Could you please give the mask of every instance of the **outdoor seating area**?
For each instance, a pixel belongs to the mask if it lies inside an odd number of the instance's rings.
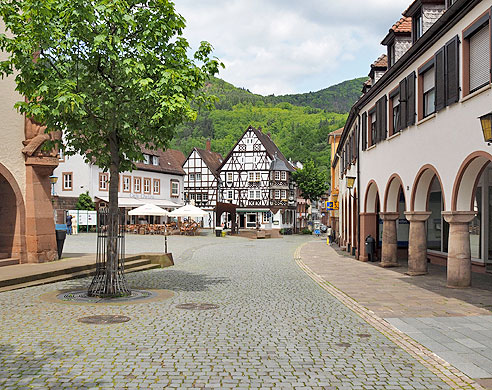
[[[126,225],[125,229],[126,233],[129,233],[145,235],[174,235],[178,234],[183,235],[195,235],[199,234],[199,227],[198,223],[194,222],[188,222],[178,223],[174,222],[163,224],[130,224]]]

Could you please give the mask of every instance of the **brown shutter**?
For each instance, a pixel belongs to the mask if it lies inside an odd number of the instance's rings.
[[[368,121],[367,114],[365,111],[362,115],[362,150],[364,150],[364,152],[367,148],[367,123]]]
[[[434,58],[435,74],[435,105],[436,113],[442,109],[446,106],[446,87],[445,83],[446,79],[445,68],[445,52],[444,47],[437,51]]]
[[[459,101],[459,40],[458,36],[456,36],[445,45],[446,74],[446,105],[450,105]]]
[[[381,99],[382,101],[382,109],[383,117],[382,115],[383,120],[382,127],[382,138],[385,139],[387,138],[388,128],[388,109],[387,111],[388,104],[388,100],[386,95]]]
[[[416,110],[416,95],[415,91],[416,77],[416,73],[412,72],[406,79],[406,115],[400,114],[402,118],[406,118],[406,123],[404,127],[411,126],[415,124]]]
[[[379,99],[376,103],[376,131],[375,142],[372,143],[374,144],[379,143],[379,142],[381,139],[381,125],[382,121],[381,120],[382,116],[381,109],[381,102]]]
[[[399,91],[400,89],[400,120],[399,129],[401,130],[407,127],[407,81],[408,80],[404,79],[400,82]]]

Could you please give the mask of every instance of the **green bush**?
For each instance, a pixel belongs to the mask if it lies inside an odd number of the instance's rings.
[[[303,234],[307,234],[311,235],[312,233],[312,231],[307,228],[305,228],[300,232]]]
[[[95,206],[88,192],[80,194],[76,205],[76,209],[79,210],[95,210]]]

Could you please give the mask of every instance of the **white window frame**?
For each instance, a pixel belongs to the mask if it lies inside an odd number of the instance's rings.
[[[202,179],[202,174],[200,173],[195,173],[195,181],[201,181]]]
[[[275,171],[274,176],[276,181],[279,181],[281,176],[280,175],[280,171]]]
[[[160,179],[153,179],[153,194],[160,194]],[[156,183],[157,185],[157,190],[156,187]]]
[[[286,171],[282,171],[281,174],[281,179],[282,181],[286,181],[287,179],[287,173]]]
[[[131,176],[123,176],[123,192],[131,192]]]
[[[108,173],[104,173],[104,172],[99,174],[99,190],[102,191],[107,191],[108,189],[109,176]]]
[[[157,156],[152,156],[152,164],[155,166],[159,166],[159,157]]]
[[[73,173],[71,172],[66,172],[61,175],[63,175],[62,180],[62,189],[65,191],[69,191],[73,190]]]
[[[190,173],[189,176],[189,181],[195,181],[195,175],[194,173]]]
[[[171,196],[174,197],[179,197],[179,182],[174,180],[171,180]]]
[[[150,155],[146,154],[143,154],[144,162],[144,164],[150,164]]]
[[[278,190],[274,190],[274,199],[280,199],[280,194],[281,196],[280,190],[276,189]]]
[[[231,172],[227,172],[226,175],[226,182],[231,183],[233,182],[233,173]]]
[[[151,178],[143,178],[143,193],[148,194],[152,193],[151,192],[152,182]]]

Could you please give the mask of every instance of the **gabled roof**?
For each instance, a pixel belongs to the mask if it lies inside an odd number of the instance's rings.
[[[219,174],[218,170],[223,161],[222,155],[218,153],[209,150],[197,148],[195,146],[194,151],[195,149],[205,163],[212,173],[216,178]]]
[[[395,32],[396,33],[411,33],[412,31],[412,18],[410,17],[402,17],[401,19],[392,26],[391,30]]]
[[[371,65],[371,69],[378,68],[387,68],[388,64],[388,59],[386,54],[383,54]]]
[[[136,163],[136,167],[141,170],[156,172],[175,174],[181,175],[185,175],[185,172],[182,167],[183,164],[186,159],[183,153],[179,150],[167,149],[165,152],[161,149],[157,150],[153,150],[142,148],[142,153],[151,155],[159,157],[159,165],[146,164],[142,162]]]
[[[235,148],[247,132],[251,130],[265,147],[267,155],[268,155],[272,161],[276,155],[278,159],[282,160],[286,165],[289,171],[293,172],[295,170],[279,149],[276,144],[272,141],[270,137],[262,132],[261,129],[256,129],[250,125],[239,139],[225,158],[217,170],[220,170],[226,162],[229,159]]]

